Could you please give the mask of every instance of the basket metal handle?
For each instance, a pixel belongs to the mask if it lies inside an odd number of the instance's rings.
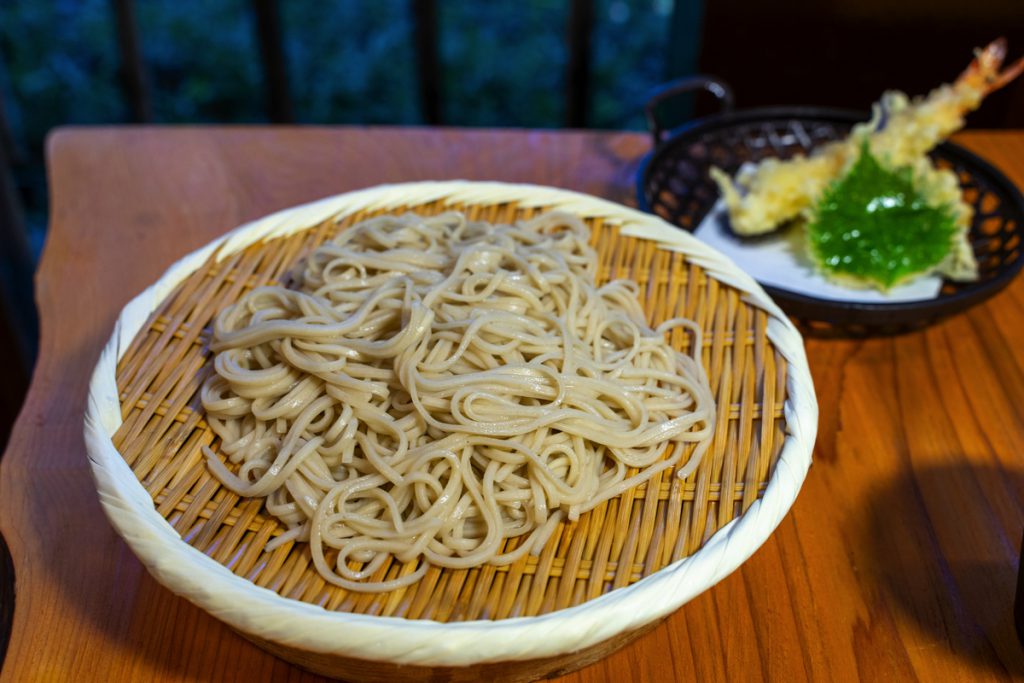
[[[710,93],[719,101],[722,113],[732,112],[734,101],[733,91],[730,86],[722,80],[706,75],[697,75],[691,77],[675,80],[658,87],[645,105],[644,112],[649,128],[652,134],[654,147],[657,148],[663,140],[664,129],[657,117],[656,111],[659,104],[685,93],[703,90]]]

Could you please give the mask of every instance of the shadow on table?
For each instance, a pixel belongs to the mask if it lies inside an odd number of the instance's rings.
[[[934,657],[954,655],[1003,675],[1024,676],[1024,649],[1014,628],[1013,607],[1024,518],[1024,471],[959,464],[912,471],[879,489],[871,498],[866,546],[870,549],[871,570],[885,603],[905,612],[937,648]]]

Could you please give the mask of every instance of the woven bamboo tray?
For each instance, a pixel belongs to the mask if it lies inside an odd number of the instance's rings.
[[[793,503],[808,468],[817,424],[817,407],[800,335],[760,287],[721,255],[653,216],[581,194],[535,186],[492,183],[438,182],[376,187],[287,210],[240,228],[182,260],[125,308],[92,378],[86,420],[86,441],[101,502],[114,527],[158,580],[277,655],[322,674],[365,680],[413,679],[428,675],[452,679],[527,680],[579,668],[618,648],[730,573],[762,544]],[[560,527],[538,557],[525,558],[510,566],[455,570],[433,568],[411,587],[380,594],[352,593],[325,583],[314,570],[306,543],[290,543],[268,552],[264,546],[283,529],[261,510],[261,501],[235,496],[207,471],[200,446],[217,444],[204,420],[197,391],[210,369],[207,341],[212,316],[251,288],[280,278],[297,259],[350,224],[382,212],[463,210],[472,218],[510,222],[553,208],[574,212],[588,221],[600,259],[599,279],[632,278],[641,285],[644,307],[652,323],[685,314],[706,331],[702,356],[717,400],[718,418],[712,447],[698,471],[683,481],[670,471]],[[393,577],[399,565],[383,567],[377,578]],[[681,334],[671,342],[685,349]]]

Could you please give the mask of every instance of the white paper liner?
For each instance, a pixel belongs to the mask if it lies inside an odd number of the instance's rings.
[[[454,666],[545,657],[581,650],[665,616],[733,571],[766,540],[792,505],[808,469],[817,429],[817,404],[801,336],[756,282],[721,254],[652,215],[578,193],[546,187],[485,182],[444,181],[387,185],[340,195],[277,213],[240,227],[176,263],[157,282],[126,305],[92,375],[85,419],[85,441],[101,503],[113,526],[159,582],[235,628],[262,639],[310,651],[409,665]],[[507,202],[565,210],[621,225],[625,234],[652,239],[669,237],[667,248],[685,252],[713,277],[743,292],[744,300],[770,314],[766,335],[787,362],[786,438],[776,467],[764,494],[744,514],[718,531],[699,551],[627,587],[621,588],[579,605],[540,616],[450,623],[327,611],[318,606],[282,597],[239,576],[185,542],[156,510],[152,500],[110,439],[122,422],[115,377],[116,363],[150,314],[173,289],[217,249],[220,258],[266,238],[284,235],[364,209],[412,206],[437,199],[450,203],[494,204]]]

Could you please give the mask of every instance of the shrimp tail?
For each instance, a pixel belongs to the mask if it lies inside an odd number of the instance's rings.
[[[1007,51],[1007,42],[1005,38],[1001,37],[994,40],[986,47],[977,51],[974,59],[957,79],[956,84],[980,90],[982,94],[986,95],[1007,85],[1021,74],[1024,70],[1024,56],[1004,69],[1000,70],[1006,57]]]
[[[1015,62],[996,76],[990,83],[989,92],[992,92],[1003,87],[1018,77],[1024,70],[1024,57],[1022,57]]]

